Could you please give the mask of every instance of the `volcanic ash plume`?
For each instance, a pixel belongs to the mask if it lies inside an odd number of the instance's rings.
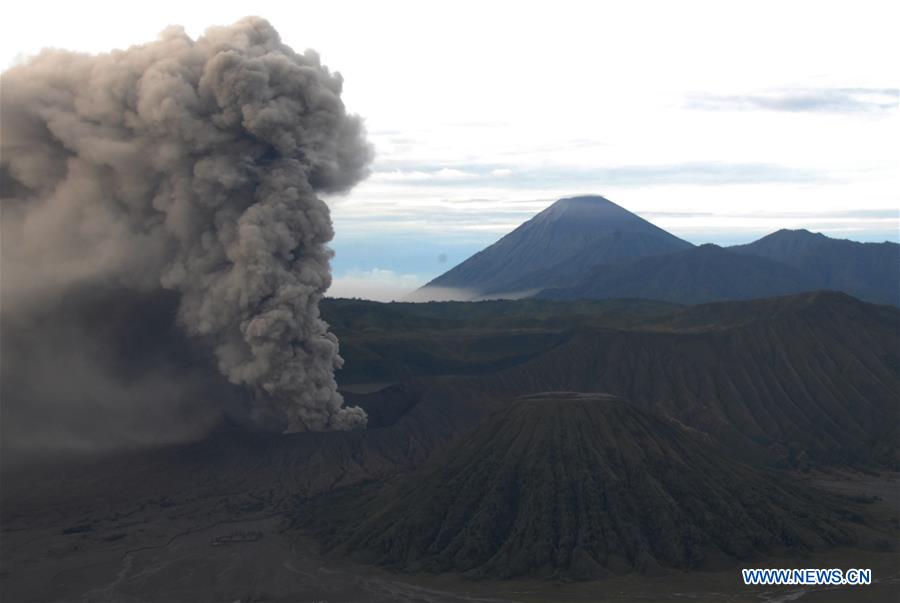
[[[328,208],[316,193],[346,191],[365,176],[371,153],[359,118],[347,114],[341,100],[342,78],[324,68],[315,52],[295,53],[265,20],[249,17],[229,27],[212,28],[196,41],[174,26],[152,43],[96,56],[49,50],[2,75],[2,261],[4,322],[12,328],[37,312],[71,311],[85,296],[72,292],[123,291],[145,297],[174,292],[178,327],[213,353],[215,364],[228,381],[252,392],[254,414],[276,418],[288,431],[342,429],[364,426],[367,418],[361,409],[344,407],[332,373],[342,364],[336,339],[319,316],[318,303],[331,281],[327,243],[334,236]],[[112,311],[117,300],[108,298],[104,310]],[[8,347],[3,361],[14,361]]]

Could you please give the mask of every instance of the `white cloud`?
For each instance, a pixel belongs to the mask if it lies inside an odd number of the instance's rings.
[[[411,171],[393,170],[395,171],[381,172],[375,172],[371,177],[372,180],[394,182],[417,181],[425,181],[433,179],[432,175],[426,172],[420,171]]]
[[[895,87],[900,40],[895,31],[895,2],[834,3],[761,1],[750,3],[693,2],[591,3],[561,0],[559,4],[460,0],[445,10],[413,0],[396,0],[390,12],[374,2],[289,3],[259,0],[251,11],[269,19],[292,48],[319,50],[324,63],[344,76],[344,98],[349,109],[363,116],[378,153],[373,176],[333,205],[338,233],[428,233],[443,239],[488,231],[499,236],[559,197],[580,193],[600,193],[633,211],[729,214],[750,207],[761,214],[752,227],[772,230],[788,223],[779,213],[789,209],[814,215],[818,211],[888,209],[897,205],[900,111],[859,112],[699,111],[683,107],[689,95],[769,103],[772,90],[878,90]],[[230,23],[247,14],[246,2],[223,0],[212,5],[171,0],[129,5],[86,0],[81,2],[15,3],[0,22],[0,64],[9,65],[17,55],[52,46],[95,52],[149,40],[170,23],[182,23],[193,36],[209,25]],[[537,172],[709,163],[774,165],[801,172],[828,173],[831,181],[707,184],[631,183],[526,180]],[[718,219],[698,216],[661,223],[697,241],[727,231],[744,238],[749,218]],[[860,222],[836,217],[832,228],[854,228],[873,234],[897,228],[897,220]],[[606,24],[603,36],[596,36],[597,22]],[[459,31],[466,31],[466,44],[458,44]],[[509,28],[509,14],[516,14],[516,27]],[[504,31],[503,44],[497,45],[496,31]]]
[[[455,181],[475,179],[481,177],[477,174],[462,170],[450,168],[441,168],[443,169],[429,171],[417,170],[399,170],[375,172],[371,178],[377,180],[391,182],[411,182],[434,181]]]
[[[465,180],[477,178],[479,177],[479,175],[461,170],[449,168],[443,168],[433,173],[436,180]]]

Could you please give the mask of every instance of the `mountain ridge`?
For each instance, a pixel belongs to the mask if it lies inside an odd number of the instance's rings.
[[[802,229],[794,230],[782,229],[748,244],[729,247],[732,252],[760,257],[776,261],[801,271],[821,289],[839,290],[872,302],[900,305],[900,244],[885,241],[878,243],[836,239]]]
[[[760,298],[800,293],[818,288],[816,280],[799,270],[773,260],[748,254],[737,254],[713,244],[706,244],[678,252],[642,258],[618,265],[601,265],[594,267],[578,285],[559,289],[546,289],[538,293],[537,297],[556,299],[639,298],[687,304]]]
[[[653,299],[683,304],[760,298],[827,289],[842,291],[871,302],[900,305],[900,243],[866,243],[832,238],[803,229],[782,229],[747,244],[724,247],[708,244],[694,246],[599,195],[562,198],[494,243],[426,284],[411,296],[410,300],[449,299],[483,299],[535,297],[561,300],[631,298]]]

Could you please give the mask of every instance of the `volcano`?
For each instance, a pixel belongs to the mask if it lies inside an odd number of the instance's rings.
[[[508,578],[524,574],[587,579],[633,571],[654,572],[666,567],[684,569],[715,568],[762,553],[840,543],[852,538],[836,520],[830,500],[729,459],[693,431],[674,421],[642,411],[628,401],[611,395],[554,392],[524,396],[489,418],[427,469],[380,487],[345,490],[315,501],[301,513],[316,518],[318,532],[328,547],[344,548],[361,560],[411,572],[464,572],[474,577]]]
[[[463,292],[472,297],[522,293],[576,282],[596,265],[674,252],[692,247],[691,243],[678,238],[601,196],[580,196],[559,200],[490,246],[428,283],[422,290],[449,288]]]

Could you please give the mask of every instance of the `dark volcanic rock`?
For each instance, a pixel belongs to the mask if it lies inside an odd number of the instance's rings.
[[[747,461],[801,466],[808,460],[831,465],[898,465],[898,426],[900,422],[900,375],[897,343],[900,338],[900,311],[895,307],[870,305],[840,293],[820,292],[767,300],[707,304],[681,310],[666,318],[649,320],[643,329],[584,329],[574,334],[567,342],[522,365],[491,375],[480,382],[485,391],[519,394],[556,390],[612,392],[714,436],[717,440]]]
[[[301,515],[313,517],[325,543],[353,552],[359,559],[408,571],[467,572],[474,576],[507,578],[522,575],[542,575],[583,579],[631,571],[653,572],[663,567],[687,569],[715,567],[787,547],[812,547],[848,541],[850,533],[830,519],[831,502],[728,459],[678,423],[646,413],[623,399],[595,394],[549,393],[525,397],[491,417],[433,464],[433,469],[398,479],[380,489],[354,489],[329,495],[301,511]]]

